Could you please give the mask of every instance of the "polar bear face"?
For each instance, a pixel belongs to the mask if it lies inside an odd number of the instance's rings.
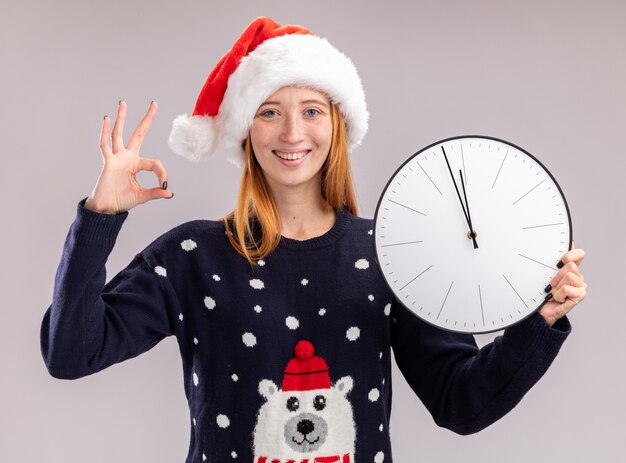
[[[346,396],[353,387],[353,379],[346,375],[329,388],[304,391],[282,391],[270,380],[262,380],[259,385],[259,392],[266,400],[259,410],[254,436],[254,450],[256,455],[263,455],[275,458],[310,457],[316,455],[336,455],[354,452],[354,446],[356,435],[352,407]]]

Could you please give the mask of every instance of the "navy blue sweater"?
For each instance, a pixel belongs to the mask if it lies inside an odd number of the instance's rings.
[[[168,335],[176,336],[181,354],[192,429],[188,462],[252,461],[256,462],[391,462],[389,430],[391,406],[391,351],[407,381],[438,424],[462,435],[479,431],[509,412],[548,368],[571,329],[565,317],[552,328],[536,313],[479,350],[472,336],[446,332],[426,324],[394,300],[375,262],[371,220],[356,217],[345,211],[338,211],[334,227],[322,236],[304,241],[283,238],[277,249],[254,268],[232,249],[221,221],[196,220],[178,226],[152,242],[106,285],[105,263],[128,214],[106,215],[84,209],[82,200],[68,234],[56,278],[52,304],[44,316],[41,329],[42,354],[49,372],[57,378],[72,379],[86,376],[147,351]]]

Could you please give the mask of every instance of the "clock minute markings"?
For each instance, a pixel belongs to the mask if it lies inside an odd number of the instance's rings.
[[[429,266],[429,267],[424,270],[415,277],[412,279],[401,288],[400,289],[399,291],[401,291],[423,274],[431,268],[434,266],[432,265]]]
[[[440,195],[444,195],[442,193],[431,178],[424,169],[419,162],[416,161],[417,164],[430,181],[440,194]]]
[[[391,199],[388,199],[388,201],[395,204],[410,210],[414,212],[418,213],[424,216],[426,216],[426,214],[422,212],[405,205]]]
[[[560,225],[564,225],[564,223],[563,222],[559,223],[545,224],[539,225],[524,227],[521,228],[523,229],[529,229],[545,227],[556,226]]]
[[[522,257],[536,263],[553,270],[558,270],[556,267],[552,266],[546,264],[531,258],[520,253],[518,254],[521,258]]]
[[[485,326],[484,313],[482,297],[480,285],[478,285],[479,299],[480,300],[481,312],[483,326]]]
[[[515,201],[513,202],[513,206],[514,205],[538,187],[544,182],[545,182],[545,179],[544,179],[536,185],[523,195]]]
[[[451,290],[454,283],[454,281],[452,281],[450,286],[447,292],[441,307],[439,312],[436,318],[438,320],[441,314],[446,302]]]
[[[495,185],[501,171],[508,154],[509,151],[507,149],[507,151],[500,166],[496,176],[492,185],[492,189],[493,189]]]
[[[504,274],[502,275],[506,281],[510,286],[525,306],[527,309],[528,307],[528,306],[519,294],[515,288],[511,283],[506,277]]]
[[[395,246],[406,245],[411,244],[420,243],[424,242],[421,240],[417,240],[419,241],[414,241],[397,243],[381,245],[381,247],[386,247]]]

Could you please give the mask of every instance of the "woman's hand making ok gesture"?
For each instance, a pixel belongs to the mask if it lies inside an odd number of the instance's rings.
[[[103,167],[95,187],[85,203],[86,208],[99,212],[111,214],[118,214],[129,210],[138,205],[154,199],[173,197],[173,193],[167,190],[167,172],[159,160],[144,158],[139,156],[141,145],[156,114],[158,108],[156,103],[152,102],[146,114],[135,129],[125,146],[123,140],[123,131],[127,107],[125,101],[120,101],[114,127],[111,135],[110,121],[109,117],[105,116],[102,127],[99,146],[103,159]],[[145,188],[137,181],[137,174],[142,171],[151,171],[157,175],[160,187]]]

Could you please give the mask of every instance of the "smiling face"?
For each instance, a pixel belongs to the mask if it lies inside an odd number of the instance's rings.
[[[250,131],[250,139],[256,159],[263,171],[270,188],[274,191],[283,188],[307,188],[321,195],[321,170],[330,150],[332,138],[332,124],[330,100],[322,93],[312,89],[293,87],[283,87],[270,96],[257,110]]]

